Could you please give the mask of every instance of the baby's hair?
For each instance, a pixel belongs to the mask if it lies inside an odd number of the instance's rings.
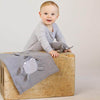
[[[59,11],[59,7],[55,2],[51,1],[47,1],[43,3],[42,4],[40,7],[40,12],[42,8],[42,7],[50,5],[56,6],[58,9],[58,13]]]

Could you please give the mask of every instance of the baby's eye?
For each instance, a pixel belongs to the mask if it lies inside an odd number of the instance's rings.
[[[44,13],[46,15],[49,13]]]
[[[53,12],[51,15],[55,15]]]

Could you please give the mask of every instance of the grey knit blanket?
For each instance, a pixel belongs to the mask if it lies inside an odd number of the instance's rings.
[[[0,54],[0,59],[6,66],[10,74],[15,86],[19,93],[20,94],[21,94],[25,91],[33,87],[33,86],[49,76],[50,75],[55,73],[59,71],[59,70],[54,61],[51,55],[45,52],[35,51],[23,51],[25,52],[20,52],[9,54]],[[27,68],[28,67],[30,68]]]

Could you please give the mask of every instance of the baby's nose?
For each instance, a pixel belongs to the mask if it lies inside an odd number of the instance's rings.
[[[50,15],[49,13],[47,17],[51,17],[51,13]]]

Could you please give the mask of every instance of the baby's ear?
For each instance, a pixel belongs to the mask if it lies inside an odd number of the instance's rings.
[[[39,12],[40,17],[41,15],[40,10]]]

